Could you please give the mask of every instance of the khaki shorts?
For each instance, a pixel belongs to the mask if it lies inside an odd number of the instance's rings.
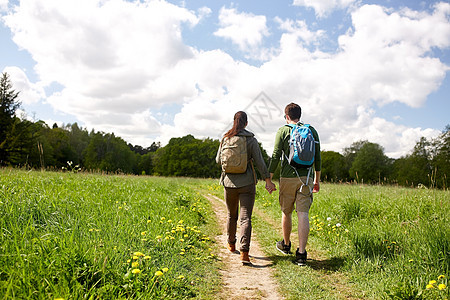
[[[280,182],[279,201],[282,212],[287,214],[291,213],[294,209],[294,203],[297,212],[308,212],[312,204],[313,200],[313,196],[312,192],[314,185],[314,180],[310,177],[308,182],[308,186],[302,184],[306,182],[307,176],[302,176],[300,181],[298,177],[292,178],[280,178]],[[299,189],[302,187],[301,192]]]

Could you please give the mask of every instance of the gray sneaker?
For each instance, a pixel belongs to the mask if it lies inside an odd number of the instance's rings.
[[[292,253],[291,252],[290,250],[291,248],[291,242],[289,242],[289,245],[285,245],[284,240],[280,241],[279,240],[276,244],[276,248],[282,253],[287,255]]]
[[[306,249],[304,253],[299,253],[299,251],[297,247],[296,253],[296,257],[294,261],[294,263],[298,265],[299,266],[306,266],[307,257],[307,253]]]

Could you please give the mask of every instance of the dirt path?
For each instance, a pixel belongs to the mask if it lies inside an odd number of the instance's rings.
[[[219,248],[220,250],[218,254],[224,263],[224,268],[220,271],[222,275],[224,286],[220,296],[221,299],[283,299],[278,292],[278,287],[273,279],[270,267],[272,263],[264,254],[260,248],[253,231],[250,252],[250,258],[252,262],[252,266],[243,266],[240,260],[239,254],[234,254],[229,252],[226,247],[227,240],[226,233],[226,220],[227,214],[225,202],[221,199],[215,196],[209,194],[204,196],[211,202],[219,222],[222,226],[222,234],[216,237],[217,244],[224,246]],[[237,248],[240,246],[237,244]]]

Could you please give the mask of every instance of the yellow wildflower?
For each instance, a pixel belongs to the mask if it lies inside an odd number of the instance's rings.
[[[165,219],[165,217],[161,217],[161,221],[164,221]]]
[[[139,258],[139,257],[135,255],[131,258],[134,260],[138,260]]]
[[[152,258],[150,257],[152,256],[148,256],[148,255],[143,258],[147,260]]]
[[[438,278],[438,280],[445,278],[445,275],[440,275]]]
[[[162,270],[165,274],[166,271],[167,273],[169,269],[167,268],[162,268]]]
[[[426,287],[426,289],[432,289],[435,287],[431,284],[427,284]]]
[[[136,256],[146,256],[141,252],[134,252],[133,255]]]
[[[141,233],[142,236],[146,235],[146,231],[142,232]]]
[[[160,271],[156,271],[155,273],[156,274],[154,275],[159,277],[163,275],[164,274]]]
[[[429,281],[429,284],[434,285],[436,282],[436,280],[433,280]]]
[[[444,290],[446,287],[446,285],[444,284],[439,284],[438,287],[439,290]]]
[[[186,278],[182,275],[178,276],[178,279],[182,279]]]
[[[132,272],[134,274],[138,274],[142,271],[139,269],[133,269]]]
[[[131,268],[137,268],[139,266],[139,262],[135,261],[137,262],[133,262],[131,266],[133,267]]]
[[[151,223],[151,220],[147,220],[147,223]]]

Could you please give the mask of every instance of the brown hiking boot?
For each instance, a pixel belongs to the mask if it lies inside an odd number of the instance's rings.
[[[236,252],[235,244],[232,244],[228,243],[227,245],[227,249],[231,252],[233,253]]]
[[[251,265],[251,263],[249,257],[248,251],[244,252],[246,251],[242,251],[240,252],[240,256],[241,262],[245,265]]]

